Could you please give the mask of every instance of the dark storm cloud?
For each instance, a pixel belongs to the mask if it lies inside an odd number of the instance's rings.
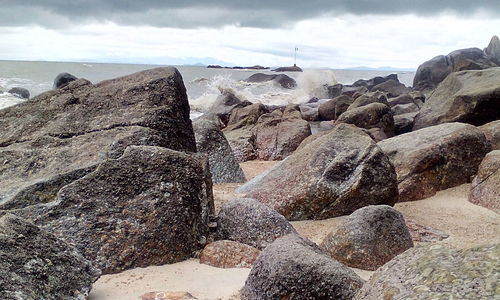
[[[376,14],[393,15],[411,13],[422,15],[433,15],[445,12],[449,12],[464,15],[469,15],[480,9],[493,14],[500,14],[500,0],[421,0],[363,0],[359,1],[349,0],[276,0],[256,1],[221,0],[211,1],[177,0],[24,0],[0,0],[0,26],[17,26],[29,24],[35,24],[47,27],[65,27],[71,24],[89,21],[110,21],[125,25],[148,25],[160,27],[176,27],[181,28],[204,27],[216,27],[229,24],[237,24],[241,26],[266,28],[278,27],[298,21],[327,14],[336,14],[349,13],[357,15]]]

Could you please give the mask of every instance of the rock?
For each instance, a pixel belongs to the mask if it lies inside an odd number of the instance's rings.
[[[310,126],[308,122],[303,120],[297,106],[289,105],[284,112],[277,110],[267,114],[262,115],[259,119],[254,129],[255,135],[255,146],[257,158],[263,160],[281,160],[293,153],[303,140],[311,134]]]
[[[255,125],[260,117],[262,115],[269,112],[269,111],[265,105],[258,103],[256,103],[251,105],[234,109],[232,112],[226,127],[224,131],[226,132],[232,130]]]
[[[28,222],[9,214],[0,217],[0,298],[5,300],[14,299],[68,299],[74,300],[87,298],[93,284],[100,276],[99,270],[93,267],[91,263],[73,248],[53,235]]]
[[[426,101],[415,120],[414,130],[434,125],[450,122],[458,122],[469,123],[477,126],[482,125],[495,120],[500,119],[500,93],[500,68],[492,68],[484,70],[456,72],[451,74],[440,84]]]
[[[219,226],[220,234],[222,238],[246,244],[259,249],[265,248],[276,239],[285,235],[296,232],[292,225],[280,214],[271,208],[261,203],[254,199],[246,198],[232,200],[224,204],[219,214]]]
[[[39,95],[20,105],[13,106],[0,110],[0,146],[0,209],[20,208],[39,203],[53,202],[59,189],[95,169],[99,164],[108,159],[120,157],[128,145],[147,145],[164,147],[180,151],[196,152],[196,144],[189,114],[189,106],[182,78],[175,68],[157,68],[110,80],[94,85],[82,79],[71,82],[65,88],[53,90]]]
[[[349,105],[348,109],[352,109],[368,105],[368,104],[377,103],[381,103],[387,105],[389,105],[387,98],[384,93],[380,94],[379,93],[381,92],[376,92],[374,93],[370,93],[364,94],[358,97]]]
[[[251,268],[260,253],[261,252],[257,249],[248,245],[237,242],[226,240],[221,240],[208,244],[202,251],[200,255],[200,263],[209,265],[220,268]]]
[[[273,70],[271,71],[278,72],[302,72],[303,70],[299,67],[295,65],[294,66],[286,67],[280,67]]]
[[[299,108],[302,118],[307,121],[318,121],[319,119],[319,112],[318,107],[320,106],[316,103],[312,103],[314,104],[305,104],[299,105]]]
[[[498,120],[486,124],[479,127],[483,132],[490,143],[492,147],[492,150],[500,150],[500,120]]]
[[[365,80],[361,79],[353,83],[352,86],[357,87],[365,87],[369,90],[371,91],[373,87],[377,85],[385,82],[391,80],[399,82],[397,75],[398,74],[391,74],[385,77],[378,76],[368,80]]]
[[[398,105],[405,105],[412,104],[416,105],[419,109],[425,104],[422,100],[422,99],[426,100],[423,98],[419,97],[419,95],[414,95],[418,98],[414,98],[411,94],[404,94],[402,95],[394,98],[388,99],[388,104],[391,108]]]
[[[394,136],[394,120],[393,115],[391,109],[387,105],[380,103],[373,103],[371,104],[348,110],[338,117],[337,122],[352,124],[358,127],[367,129],[376,128],[380,128],[383,133],[388,137]]]
[[[12,88],[7,92],[19,98],[24,99],[28,99],[30,98],[30,94],[29,90],[26,89],[21,87],[16,87]]]
[[[493,299],[498,295],[497,284],[499,280],[500,258],[500,246],[482,246],[477,248],[456,250],[442,245],[431,244],[413,248],[400,255],[376,271],[356,296],[355,300],[368,300],[391,299],[395,300],[420,299]]]
[[[244,174],[238,163],[228,142],[222,132],[216,124],[207,120],[201,119],[193,121],[193,129],[195,134],[197,151],[208,155],[210,171],[213,183],[233,183],[231,182],[241,183],[246,181]]]
[[[37,224],[75,247],[105,273],[114,273],[131,268],[172,263],[187,259],[202,246],[208,232],[208,217],[213,211],[213,201],[211,193],[211,182],[207,181],[204,167],[198,158],[192,155],[160,147],[142,146],[129,146],[120,158],[107,160],[101,163],[96,170],[77,180],[61,188],[52,202],[30,206],[23,209],[10,211],[20,216],[32,219]]]
[[[158,292],[151,292],[144,294],[140,297],[141,299],[142,300],[198,300],[188,292],[162,292],[156,291]]]
[[[469,196],[469,201],[473,203],[490,209],[500,214],[500,150],[494,150],[496,151],[489,152],[481,163],[476,177],[473,179]]]
[[[67,73],[59,73],[54,80],[53,87],[53,89],[60,89],[66,86],[71,82],[77,80],[78,78],[71,74]]]
[[[343,86],[341,95],[345,95],[354,98],[366,93],[369,92],[368,88],[364,86],[352,86],[347,85]]]
[[[495,35],[496,36],[493,36],[487,48],[483,49],[487,57],[493,62],[500,66],[500,41],[499,37]]]
[[[418,112],[412,112],[408,113],[396,115],[394,115],[394,126],[395,134],[398,135],[406,133],[411,132],[414,124],[414,120]]]
[[[389,157],[397,172],[400,201],[410,201],[422,199],[432,196],[438,191],[449,188],[468,182],[471,176],[475,175],[483,158],[489,150],[489,146],[483,133],[477,128],[469,124],[455,123],[448,123],[422,129],[384,140],[378,143],[380,147]]]
[[[248,127],[244,127],[237,129],[233,130],[223,131],[225,136],[233,151],[235,158],[238,162],[243,162],[256,159],[255,139],[255,135],[253,131],[253,126]]]
[[[332,99],[337,97],[341,95],[343,89],[343,85],[341,84],[334,84],[336,85],[331,85],[327,86],[327,94],[328,98]]]
[[[318,110],[320,120],[326,121],[333,120],[337,119],[341,114],[347,110],[349,106],[353,103],[354,99],[346,95],[342,95],[330,100],[320,104]]]
[[[463,49],[454,51],[446,56],[440,55],[426,62],[419,66],[416,72],[413,83],[413,88],[422,91],[430,91],[437,87],[447,76],[453,72],[468,70],[480,70],[499,66],[486,57],[485,53],[477,48],[471,48],[469,49]]]
[[[374,86],[371,90],[372,91],[381,91],[386,93],[389,98],[401,96],[402,95],[411,92],[411,89],[406,87],[405,85],[396,80],[391,79],[384,82]]]
[[[392,165],[386,156],[375,144],[369,136],[360,129],[348,124],[339,124],[333,129],[302,147],[266,173],[254,179],[241,187],[237,191],[268,205],[276,210],[290,220],[323,219],[352,213],[357,209],[368,205],[385,204],[392,205],[397,202],[396,174]]]
[[[221,95],[219,95],[213,105],[211,106],[206,114],[216,115],[224,125],[228,124],[231,115],[233,110],[251,105],[252,103],[248,101],[244,101],[237,97],[233,90],[229,89],[220,89]]]
[[[282,87],[284,88],[291,89],[297,86],[296,81],[292,78],[284,74],[280,74],[278,75],[274,74],[272,75],[261,73],[257,73],[252,75],[248,78],[243,81],[247,82],[256,83],[264,82],[273,81],[277,83]]]
[[[361,269],[370,270],[375,270],[395,257],[413,246],[412,238],[401,213],[389,206],[385,205],[370,205],[357,210],[342,221],[336,231],[330,233],[322,242],[321,247],[327,251],[334,259],[348,266]]]
[[[411,113],[415,113],[419,112],[419,108],[416,104],[412,103],[407,103],[409,104],[399,104],[392,107],[391,109],[394,114],[394,115],[398,115]]]
[[[289,299],[352,299],[365,282],[351,270],[328,256],[313,243],[294,234],[290,234],[277,240],[265,249],[254,264],[241,293],[242,300]]]
[[[448,234],[440,230],[419,224],[414,221],[410,219],[406,219],[406,224],[410,232],[413,241],[418,242],[431,242],[440,241],[445,239],[449,237]]]

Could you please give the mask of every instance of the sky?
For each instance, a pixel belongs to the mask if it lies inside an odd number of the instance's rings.
[[[15,60],[81,61],[160,64],[212,64],[248,66],[256,65],[273,66],[285,66],[294,64],[294,48],[298,47],[297,64],[304,67],[350,68],[359,66],[416,69],[422,62],[457,49],[474,47],[485,48],[493,35],[500,35],[500,0],[412,0],[265,0],[242,1],[232,0],[141,0],[0,0],[0,60]]]

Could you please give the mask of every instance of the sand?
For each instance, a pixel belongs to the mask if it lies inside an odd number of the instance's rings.
[[[195,258],[186,261],[169,265],[133,269],[117,274],[102,276],[94,285],[89,300],[137,300],[143,294],[154,291],[187,291],[199,299],[213,300],[218,299],[238,299],[237,295],[239,290],[243,285],[250,270],[241,268],[235,269],[220,269],[201,264]],[[467,248],[484,244],[500,243],[500,215],[490,210],[473,204],[467,201],[470,185],[465,184],[439,192],[435,196],[419,201],[399,203],[394,207],[401,212],[406,219],[410,219],[421,225],[427,226],[446,232],[451,237],[437,242],[458,248]],[[311,221],[297,221],[291,223],[301,235],[319,244],[331,231],[335,230],[344,217],[338,217],[325,220]],[[239,195],[233,191],[241,184],[221,184],[214,186],[215,205],[217,210],[227,201]],[[251,161],[240,164],[249,180],[276,164],[276,162]],[[373,272],[355,269],[356,273],[367,281]]]

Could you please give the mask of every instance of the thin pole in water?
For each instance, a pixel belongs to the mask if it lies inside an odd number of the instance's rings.
[[[294,67],[296,67],[296,57],[298,49],[296,46],[295,48],[294,51],[295,49],[294,56]]]

